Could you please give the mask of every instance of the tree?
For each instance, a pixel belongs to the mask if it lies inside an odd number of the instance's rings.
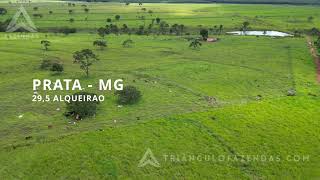
[[[206,29],[201,29],[200,31],[200,35],[201,35],[203,40],[207,40],[208,36],[208,30]]]
[[[104,40],[95,40],[93,43],[94,46],[98,46],[102,51],[106,46],[107,48],[107,42]]]
[[[189,47],[192,47],[194,49],[199,48],[197,47],[202,46],[202,44],[197,38],[193,38],[195,39],[192,39],[189,45]]]
[[[0,8],[0,15],[5,15],[7,13],[7,9],[3,8]]]
[[[99,60],[95,54],[94,54],[92,50],[88,49],[84,49],[80,51],[77,51],[73,54],[74,62],[80,64],[80,68],[85,71],[87,78],[89,75],[89,67],[95,62]]]
[[[142,97],[141,93],[136,87],[132,86],[127,86],[123,88],[124,89],[120,91],[116,91],[115,94],[118,95],[118,103],[121,104],[125,105],[130,104],[134,104],[138,102],[141,98]]]
[[[39,13],[32,14],[34,15],[32,16],[37,17],[42,18],[43,16],[43,15]]]
[[[129,31],[129,29],[127,25],[125,24],[124,23],[121,29],[122,32],[124,33],[128,33]]]
[[[73,12],[73,10],[68,10],[69,14],[72,14]]]
[[[38,7],[34,7],[33,10],[36,11],[38,10]]]
[[[124,41],[123,40],[122,46],[128,48],[128,47],[132,47],[133,42],[134,44],[133,40],[129,39],[128,39]]]
[[[41,46],[42,44],[44,48],[47,52],[49,46],[51,45],[50,41],[46,40],[42,40],[41,42]]]
[[[112,22],[112,19],[111,18],[107,18],[107,22],[110,23]]]
[[[100,102],[98,100],[96,101],[80,101],[79,98],[76,98],[76,101],[72,101],[66,102],[66,106],[67,112],[64,114],[67,116],[73,116],[75,119],[80,120],[80,119],[88,117],[93,116],[96,114],[97,106]],[[97,96],[97,95],[93,93],[83,92],[78,92],[72,95],[75,96],[83,96],[87,97],[90,96],[92,100],[93,98],[91,97]]]
[[[156,19],[156,23],[159,24],[161,20],[158,16]]]
[[[313,16],[309,16],[308,19],[309,22],[312,22],[314,18]]]
[[[161,21],[160,26],[159,24],[160,28],[160,32],[163,34],[165,34],[167,30],[167,29],[169,26],[165,21]]]
[[[221,34],[223,30],[223,25],[220,25],[219,28],[219,34]]]
[[[247,27],[251,24],[249,22],[245,21],[244,23],[243,21],[242,30],[244,34],[247,30],[249,28]]]
[[[98,28],[97,31],[98,35],[102,38],[104,38],[107,32],[107,29],[102,27]]]
[[[88,10],[90,9],[86,8],[84,9],[85,13],[88,13],[90,11]]]
[[[51,68],[49,69],[52,71],[58,73],[60,73],[64,71],[64,68],[62,64],[60,63],[53,63]]]
[[[319,34],[318,38],[314,43],[317,48],[319,53],[320,53],[320,36]]]
[[[53,10],[52,12],[50,9],[49,14],[53,14]]]
[[[120,15],[116,15],[115,18],[118,22],[120,19]]]
[[[69,21],[71,23],[73,23],[75,21],[74,18],[70,18]]]
[[[320,30],[315,27],[314,27],[309,31],[310,35],[314,36],[318,36],[319,35],[320,37]]]

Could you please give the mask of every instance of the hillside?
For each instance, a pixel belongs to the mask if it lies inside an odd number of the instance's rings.
[[[250,4],[320,4],[320,0],[119,0],[92,0],[92,2],[134,2],[153,3],[231,3]],[[82,1],[86,1],[88,0],[84,0]]]

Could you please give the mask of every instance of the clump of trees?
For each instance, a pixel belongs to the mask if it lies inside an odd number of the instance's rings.
[[[79,98],[77,98],[77,101],[73,101],[67,102],[66,103],[67,112],[65,114],[66,116],[70,116],[76,118],[74,119],[79,120],[83,118],[90,117],[95,115],[97,110],[97,105],[101,102],[97,101],[79,101]],[[92,97],[97,95],[93,93],[83,92],[78,92],[72,95],[75,96],[90,96]]]
[[[56,63],[53,63],[50,69],[50,71],[57,73],[62,73],[64,70],[63,64],[55,62]]]
[[[37,17],[42,18],[43,16],[43,15],[39,13],[36,13],[32,15],[36,18]]]
[[[12,19],[7,19],[6,21],[2,22],[0,20],[0,32],[5,32],[7,27],[9,24],[11,20]]]
[[[200,34],[203,40],[207,40],[209,33],[207,29],[201,29],[200,32]]]
[[[102,50],[106,47],[107,47],[107,42],[104,40],[96,40],[93,42],[93,46],[99,47],[101,51]]]
[[[118,97],[118,103],[124,105],[134,104],[138,102],[141,98],[142,97],[141,93],[136,87],[132,86],[125,86],[122,91],[116,91],[115,93]]]
[[[0,15],[4,15],[7,14],[7,9],[3,8],[0,8]]]
[[[56,73],[60,73],[64,71],[64,68],[62,63],[60,59],[56,57],[45,57],[42,61],[41,66],[40,64],[40,69],[45,70],[49,70]]]
[[[84,49],[80,51],[77,51],[73,54],[74,62],[80,64],[80,69],[81,69],[85,71],[87,78],[89,75],[89,67],[93,65],[95,62],[99,60],[97,56],[93,53],[93,51],[89,49]]]
[[[97,32],[100,37],[102,38],[106,37],[104,36],[109,33],[107,29],[103,27],[101,27],[97,29]]]
[[[57,28],[53,30],[53,32],[58,33],[62,33],[66,35],[73,33],[76,33],[77,31],[77,29],[76,28],[62,27],[61,28]]]
[[[314,43],[317,49],[319,54],[320,54],[320,34],[317,39]]]

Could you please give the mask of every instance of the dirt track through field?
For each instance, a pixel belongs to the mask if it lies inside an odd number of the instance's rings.
[[[317,70],[317,80],[320,84],[320,58],[317,54],[317,51],[313,45],[313,42],[311,38],[309,37],[307,37],[307,40],[310,51],[315,62]]]

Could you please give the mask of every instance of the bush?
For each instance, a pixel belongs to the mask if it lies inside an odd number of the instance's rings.
[[[54,32],[57,33],[62,33],[66,35],[73,33],[76,33],[77,32],[76,28],[62,27],[60,28],[54,29]]]
[[[82,118],[93,116],[96,114],[97,106],[100,102],[98,101],[79,101],[79,98],[76,98],[76,101],[74,101],[66,102],[67,108],[67,112],[64,114],[67,116],[72,116],[78,120]],[[93,93],[83,92],[78,92],[72,95],[75,97],[78,97],[82,96],[84,97],[81,99],[86,99],[84,98],[90,96],[92,97],[97,96],[97,95]]]
[[[0,22],[0,32],[5,32],[7,27],[11,21],[11,19],[7,19],[7,20],[4,21],[6,22]]]
[[[59,73],[63,72],[64,70],[63,64],[55,62],[56,63],[53,63],[50,69],[51,71]]]
[[[51,70],[54,64],[61,64],[61,62],[59,58],[55,57],[45,57],[47,58],[43,59],[41,65],[40,64],[40,69],[47,70]]]
[[[121,91],[116,91],[116,95],[118,95],[118,103],[121,104],[132,104],[137,103],[140,99],[142,95],[141,94],[141,93],[136,87],[132,86],[127,86]]]
[[[0,15],[4,15],[7,14],[7,9],[3,8],[0,8]]]

